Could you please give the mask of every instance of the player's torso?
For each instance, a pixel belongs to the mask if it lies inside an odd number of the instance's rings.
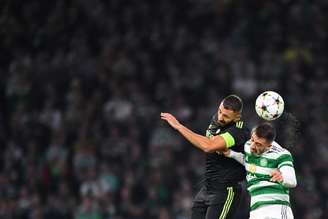
[[[252,179],[257,179],[270,180],[272,171],[277,170],[279,166],[279,162],[278,158],[279,158],[285,154],[286,154],[284,149],[278,146],[272,146],[272,148],[271,149],[260,156],[255,155],[251,153],[250,145],[251,147],[251,144],[249,140],[248,142],[246,142],[244,147],[245,153],[245,166],[247,173],[247,181],[254,180]]]
[[[277,146],[273,147],[268,151],[260,156],[253,155],[250,150],[250,142],[246,142],[244,150],[245,150],[245,166],[247,173],[246,179],[247,181],[247,189],[251,197],[251,209],[255,209],[260,206],[266,203],[289,205],[289,190],[283,186],[279,183],[270,181],[272,172],[278,169],[279,165],[279,161],[278,159],[285,155],[285,150],[282,148]]]
[[[209,191],[210,190],[216,190],[217,188],[235,184],[240,181],[242,181],[245,177],[245,170],[243,166],[236,161],[230,158],[225,157],[224,155],[216,153],[206,153],[206,164],[205,183]],[[221,126],[212,122],[206,131],[206,135],[209,139],[214,136],[219,135],[225,132],[229,129],[230,130],[236,128],[240,129],[243,122],[238,123],[233,123],[227,126]],[[241,152],[243,151],[243,144],[233,146],[233,150]],[[248,135],[248,129],[245,128],[244,136]]]

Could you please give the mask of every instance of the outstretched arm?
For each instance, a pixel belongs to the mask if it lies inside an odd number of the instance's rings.
[[[204,152],[208,152],[223,151],[227,149],[226,144],[226,143],[223,137],[219,136],[213,136],[212,138],[208,138],[204,136],[197,134],[181,124],[174,116],[169,113],[161,113],[161,119],[167,121],[169,125],[175,129],[191,143],[198,148],[204,151]]]
[[[245,155],[243,153],[237,152],[234,151],[229,149],[230,150],[227,150],[223,152],[224,156],[234,159],[240,163],[240,164],[245,165]]]

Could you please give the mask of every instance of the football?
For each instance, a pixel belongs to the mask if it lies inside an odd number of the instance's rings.
[[[277,93],[273,91],[266,91],[262,93],[257,97],[255,105],[255,109],[258,115],[265,120],[271,121],[276,119],[280,117],[282,114],[284,110],[284,101],[282,97]]]

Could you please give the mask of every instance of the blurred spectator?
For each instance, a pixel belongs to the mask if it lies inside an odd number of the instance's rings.
[[[183,0],[135,1],[105,0],[47,1],[31,0],[28,4],[17,0],[5,0],[0,3],[1,42],[0,67],[0,141],[2,145],[0,161],[0,218],[31,218],[120,219],[126,218],[183,219],[189,218],[192,193],[196,188],[191,187],[204,171],[199,163],[204,161],[201,154],[160,122],[159,115],[160,111],[170,111],[196,131],[204,130],[207,124],[204,119],[209,117],[221,98],[231,93],[238,93],[245,101],[244,115],[252,126],[260,119],[255,114],[253,105],[257,94],[265,90],[276,90],[284,97],[286,110],[296,116],[300,123],[300,135],[290,149],[294,156],[299,185],[291,191],[292,205],[296,219],[321,219],[328,217],[328,180],[327,161],[328,153],[327,98],[328,85],[326,56],[328,27],[325,13],[328,6],[327,1],[319,0],[314,2],[286,0],[266,1],[195,1]],[[288,129],[282,123],[282,138],[288,146]],[[242,211],[238,219],[248,218]],[[242,209],[249,209],[246,202]]]
[[[75,213],[74,219],[102,219],[103,217],[100,210],[98,203],[97,203],[96,199],[93,198],[89,196],[85,196],[82,198],[82,202],[81,204],[77,209]]]

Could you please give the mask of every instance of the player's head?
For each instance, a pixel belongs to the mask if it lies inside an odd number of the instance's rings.
[[[275,128],[269,123],[262,123],[257,126],[252,130],[251,139],[251,152],[258,155],[262,154],[264,152],[271,147],[273,141],[275,140],[276,134]]]
[[[236,95],[230,95],[226,97],[221,101],[221,102],[218,109],[218,122],[223,125],[229,124],[229,123],[238,121],[239,119],[240,121],[241,114],[243,107],[243,103],[241,99],[241,98]]]

